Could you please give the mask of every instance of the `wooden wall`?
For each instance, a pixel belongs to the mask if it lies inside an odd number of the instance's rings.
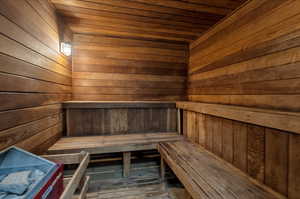
[[[141,40],[130,38],[115,37],[95,36],[91,35],[75,34],[74,39],[73,70],[73,100],[80,100],[123,101],[129,100],[182,100],[185,96],[186,72],[188,52],[187,44],[180,42],[169,42],[163,41]]]
[[[59,13],[64,16],[71,30],[76,33],[87,34],[93,34],[119,37],[120,36],[144,39],[161,39],[177,41],[184,41],[188,42],[196,39],[205,31],[247,0],[190,0],[186,1],[162,0],[132,0],[128,1],[118,0],[50,0],[54,5]]]
[[[188,81],[188,92],[189,100],[202,102],[228,104],[255,107],[296,111],[300,111],[300,69],[299,64],[300,58],[299,54],[300,50],[300,1],[288,0],[254,0],[250,1],[228,18],[213,28],[190,45],[190,57]]]
[[[71,67],[70,60],[66,57],[59,53],[59,39],[68,41],[72,40],[71,35],[63,25],[57,23],[58,19],[53,9],[50,5],[47,0],[2,0],[0,8],[0,98],[0,150],[14,144],[30,151],[36,152],[40,152],[53,143],[62,133],[63,125],[62,111],[60,102],[66,100],[70,100],[71,94]]]
[[[284,110],[298,113],[300,109],[300,69],[299,64],[300,58],[299,54],[300,50],[300,1],[286,0],[253,0],[248,2],[233,14],[196,40],[190,44],[190,56],[188,74],[188,97],[190,101],[244,106],[272,110]],[[266,184],[275,190],[293,199],[300,199],[299,148],[300,134],[278,130],[248,123],[231,120],[199,112],[184,111],[184,132],[189,139],[201,144],[206,148],[256,179]],[[234,107],[242,114],[242,107]],[[245,115],[246,118],[255,117],[255,115]]]
[[[287,132],[247,123],[232,120],[192,111],[183,111],[183,134],[190,140],[203,146],[210,151],[232,164],[252,177],[291,199],[300,199],[300,176],[299,172],[300,158],[299,159],[300,150],[299,146],[300,142],[300,135],[295,133]]]
[[[68,136],[111,135],[133,134],[136,133],[142,134],[143,133],[152,133],[175,132],[177,131],[177,109],[173,108],[111,108],[107,109],[70,109],[68,113],[67,128],[67,134]]]

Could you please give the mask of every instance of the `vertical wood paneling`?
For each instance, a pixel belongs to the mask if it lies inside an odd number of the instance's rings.
[[[136,109],[133,109],[129,110],[127,114],[129,115],[127,115],[128,127],[128,131],[131,132],[140,131],[142,129],[141,126],[144,126],[144,122],[142,123],[143,122],[138,122],[141,117],[142,111],[143,110]],[[151,114],[148,119],[151,121]],[[151,128],[150,126],[149,128]]]
[[[300,197],[300,146],[300,136],[296,134],[290,134],[289,137],[289,159],[288,184],[288,194],[289,198],[294,199],[299,199]]]
[[[159,129],[165,129],[166,125],[166,109],[162,109],[158,108],[159,109],[152,109],[151,112],[151,118],[150,122],[151,120],[150,127],[151,131],[155,131]]]
[[[95,110],[91,110],[92,114],[92,120],[88,122],[91,122],[92,124],[92,130],[88,133],[96,135],[99,133],[105,133],[105,125],[103,125],[105,122],[106,117],[105,116],[104,110],[100,110],[94,109]],[[97,120],[94,118],[98,118]]]
[[[127,116],[128,110],[124,109],[113,109],[108,111],[110,111],[110,119],[113,123],[112,122],[111,128],[110,130],[111,134],[120,134],[128,132],[128,120]],[[141,123],[144,124],[144,121]],[[144,126],[143,124],[142,129]]]
[[[194,128],[193,132],[194,132],[192,136],[193,142],[198,144],[199,142],[199,124],[198,115],[195,111],[194,114]]]
[[[197,135],[198,133],[196,121],[196,113],[194,112],[188,112],[187,115],[187,137],[191,142],[195,142],[196,141],[196,137],[198,137]]]
[[[222,124],[222,120],[221,118],[213,117],[213,129],[212,133],[213,145],[213,153],[214,153],[219,156],[222,157],[222,141],[223,135]]]
[[[143,123],[144,129],[151,129],[152,127],[152,121],[151,123],[152,119],[152,109],[143,109],[144,115],[144,121]],[[167,128],[172,129],[173,123],[172,125],[172,121],[174,121],[177,119],[172,120],[172,116],[168,115],[167,116],[166,122],[171,122],[166,124]],[[128,128],[130,128],[129,123],[128,124]],[[131,110],[128,110],[128,114],[129,112]],[[173,129],[177,129],[175,128],[177,127],[173,128]]]
[[[78,136],[101,135],[108,135],[125,134],[136,133],[171,132],[176,132],[177,128],[176,124],[177,120],[177,112],[175,108],[123,108],[101,109],[102,108],[94,109],[82,109],[79,108],[75,109],[68,109],[68,136]]]
[[[264,182],[264,178],[265,162],[265,129],[266,128],[248,124],[247,129],[247,135],[248,133],[247,142],[247,149],[248,147],[247,154],[247,158],[248,164],[247,162],[248,168],[248,174],[259,181]]]
[[[269,186],[283,195],[287,195],[288,181],[288,163],[289,153],[288,155],[289,133],[283,132],[276,130],[267,128],[265,134],[266,132],[266,143],[265,148],[266,148],[265,175],[265,183]]]
[[[187,122],[188,118],[187,115],[188,111],[184,110],[183,111],[183,134],[186,138],[187,134]]]
[[[247,149],[247,141],[248,143],[247,136],[247,124],[242,123],[234,121],[233,123],[233,127],[234,145],[234,155],[233,164],[238,168],[245,172],[247,172],[247,154],[248,156]]]
[[[199,136],[198,143],[202,146],[204,147],[205,145],[206,134],[205,121],[206,123],[205,119],[205,115],[201,113],[197,113],[198,125]]]
[[[233,123],[232,121],[227,119],[223,119],[222,122],[222,130],[223,134],[222,138],[222,145],[223,157],[227,162],[232,163],[233,161],[234,143],[233,125]]]
[[[227,119],[201,113],[184,110],[184,114],[183,121],[187,120],[188,126],[185,137],[190,136],[192,143],[194,140],[195,134],[199,136],[199,144],[203,146],[209,151],[220,157],[230,163],[258,181],[265,184],[274,190],[290,198],[299,198],[299,194],[300,189],[299,182],[299,165],[300,161],[299,154],[299,146],[300,136],[292,133],[255,125]],[[202,133],[200,130],[204,128]]]
[[[167,124],[167,131],[173,131],[174,129],[178,129],[177,126],[178,122],[174,123],[176,122],[173,122],[178,120],[177,109],[170,109],[169,107],[167,114],[168,114],[167,117],[168,117]]]
[[[205,148],[210,151],[212,151],[213,147],[213,136],[214,124],[214,120],[213,116],[207,115],[205,115],[205,130],[206,134],[205,139]]]

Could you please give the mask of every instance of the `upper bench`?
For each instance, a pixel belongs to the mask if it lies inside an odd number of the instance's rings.
[[[157,144],[164,142],[178,141],[184,138],[176,133],[160,132],[162,133],[137,134],[122,135],[104,136],[94,136],[72,137],[65,137],[60,139],[52,146],[48,150],[48,154],[56,154],[77,153],[81,151],[85,151],[91,154],[99,154],[121,152],[136,151],[157,149]]]

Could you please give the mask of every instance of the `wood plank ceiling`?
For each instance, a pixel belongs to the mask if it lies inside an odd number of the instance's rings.
[[[180,41],[189,42],[194,40],[205,31],[215,24],[221,19],[247,0],[125,0],[51,0],[60,14],[64,16],[71,29],[74,33],[78,33],[122,37],[128,37],[146,39],[160,39],[174,41]]]

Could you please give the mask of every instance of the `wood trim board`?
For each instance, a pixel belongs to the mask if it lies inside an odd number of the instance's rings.
[[[220,117],[238,121],[254,124],[258,125],[291,132],[295,133],[300,134],[300,113],[294,112],[281,111],[277,111],[265,109],[251,108],[236,106],[228,105],[212,104],[192,102],[176,102],[177,108],[206,114]]]

